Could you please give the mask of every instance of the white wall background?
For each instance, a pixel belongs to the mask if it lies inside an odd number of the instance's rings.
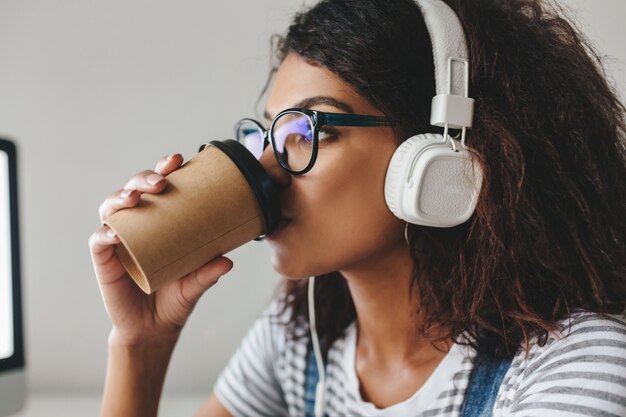
[[[284,31],[292,14],[302,7],[302,0],[225,1],[85,0],[0,0],[0,135],[16,139],[18,145],[27,353],[31,393],[65,393],[100,392],[105,371],[107,335],[110,327],[102,305],[92,268],[86,239],[99,225],[97,208],[106,195],[122,186],[133,173],[152,168],[160,157],[176,151],[191,159],[200,143],[230,137],[232,124],[242,116],[254,115],[254,103],[266,79],[269,67],[269,36]],[[230,254],[236,267],[201,300],[183,333],[171,364],[165,391],[208,394],[216,377],[253,320],[269,300],[278,279],[270,265],[268,246],[254,241]],[[622,0],[560,0],[576,12],[581,26],[601,52],[609,56],[607,67],[624,98],[626,90],[626,2]]]

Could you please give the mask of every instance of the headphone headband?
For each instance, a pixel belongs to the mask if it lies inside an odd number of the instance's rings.
[[[473,99],[469,98],[469,55],[465,35],[461,24],[455,12],[445,3],[441,0],[415,0],[422,12],[431,41],[433,52],[433,59],[435,71],[436,93],[431,106],[431,124],[435,126],[457,128],[461,129],[471,127],[473,116]]]

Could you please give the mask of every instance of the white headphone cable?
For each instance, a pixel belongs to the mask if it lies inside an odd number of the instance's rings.
[[[323,417],[325,382],[325,374],[324,365],[316,329],[315,308],[315,299],[314,295],[315,277],[310,277],[308,283],[308,309],[310,328],[311,338],[317,366],[319,378],[316,388],[315,399],[315,405],[314,409],[315,413],[315,417]]]

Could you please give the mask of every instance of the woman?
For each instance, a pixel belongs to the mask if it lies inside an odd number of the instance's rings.
[[[391,213],[383,193],[389,163],[400,144],[416,133],[442,132],[429,124],[431,98],[435,95],[433,51],[422,13],[412,0],[325,0],[297,17],[277,47],[280,61],[266,105],[267,124],[285,109],[297,107],[326,112],[375,116],[386,122],[378,126],[319,126],[319,153],[308,173],[296,174],[269,145],[259,159],[281,191],[284,226],[268,237],[274,269],[286,279],[280,296],[254,325],[197,416],[310,415],[315,399],[327,415],[443,416],[475,415],[473,392],[491,392],[485,416],[626,415],[626,277],[626,160],[624,108],[606,81],[598,56],[575,28],[540,0],[445,0],[462,22],[469,46],[470,88],[476,107],[467,141],[483,175],[476,209],[467,222],[444,228],[408,224]],[[93,263],[113,328],[109,340],[109,360],[102,416],[155,416],[166,369],[178,336],[199,297],[233,266],[224,256],[147,297],[131,281],[111,249],[120,240],[105,226],[89,239]],[[161,160],[154,171],[141,171],[100,206],[101,219],[139,202],[141,193],[159,193],[167,187],[166,176],[183,164],[179,154]],[[316,326],[321,342],[323,369],[311,356],[306,277],[318,277],[315,288]],[[315,393],[315,373],[326,373],[324,389]],[[479,381],[477,369],[487,369]]]

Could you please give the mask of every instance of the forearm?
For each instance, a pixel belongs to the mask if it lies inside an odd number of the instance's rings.
[[[139,345],[127,346],[120,342],[113,333],[109,339],[109,355],[106,380],[101,411],[101,417],[153,417],[157,416],[159,401],[168,365],[177,340],[177,336],[166,336]]]

